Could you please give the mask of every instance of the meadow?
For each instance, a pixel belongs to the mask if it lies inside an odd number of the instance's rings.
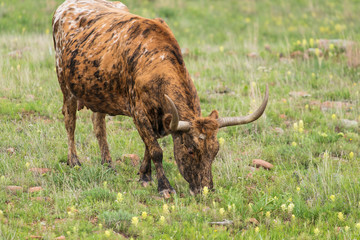
[[[161,17],[167,22],[181,46],[186,66],[197,88],[204,117],[216,108],[221,116],[233,116],[244,115],[256,109],[260,104],[267,84],[270,90],[269,103],[264,115],[252,124],[221,129],[218,136],[221,147],[213,165],[215,191],[196,196],[190,196],[188,184],[179,173],[172,152],[172,140],[170,136],[159,140],[164,151],[164,169],[177,194],[166,200],[158,195],[156,182],[145,189],[138,181],[139,163],[130,158],[128,154],[144,155],[144,146],[131,119],[123,116],[107,117],[108,140],[112,157],[116,164],[117,174],[100,164],[100,152],[93,130],[89,110],[79,111],[75,138],[78,152],[82,165],[80,169],[67,166],[67,137],[61,112],[62,96],[56,75],[51,25],[52,14],[62,0],[0,0],[0,239],[360,239],[360,101],[360,26],[358,22],[360,2],[347,0],[302,0],[214,1],[124,0],[131,12],[149,18]],[[253,159],[261,159],[275,165],[270,171],[252,166]],[[213,224],[229,220],[226,225]]]

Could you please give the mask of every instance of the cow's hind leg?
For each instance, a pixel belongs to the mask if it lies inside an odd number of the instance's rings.
[[[140,181],[145,188],[149,183],[153,182],[152,181],[151,172],[151,156],[147,148],[145,148],[145,151],[144,158],[141,164],[139,172],[140,176]]]
[[[108,164],[109,167],[113,168],[112,163],[112,159],[110,155],[107,139],[106,134],[106,125],[105,118],[106,114],[95,112],[97,113],[93,113],[92,118],[93,125],[95,134],[98,141],[101,152],[101,162],[104,166],[104,164]]]
[[[69,96],[69,94],[64,94],[64,102],[62,112],[64,116],[65,125],[66,131],[67,129],[68,141],[68,159],[67,164],[73,167],[77,165],[81,167],[81,165],[77,156],[75,144],[74,135],[76,124],[76,123],[77,101],[74,96]]]

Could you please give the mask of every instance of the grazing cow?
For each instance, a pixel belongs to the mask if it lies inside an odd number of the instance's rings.
[[[131,116],[145,145],[145,153],[139,172],[141,181],[146,184],[151,181],[151,159],[155,165],[159,193],[168,195],[174,191],[165,175],[162,163],[163,153],[157,139],[171,134],[174,142],[174,156],[180,172],[190,186],[191,193],[196,194],[205,186],[211,189],[213,185],[211,165],[219,149],[217,134],[219,128],[252,122],[260,117],[266,108],[268,97],[268,87],[261,107],[252,114],[244,117],[234,117],[220,118],[215,110],[207,117],[201,117],[200,101],[194,85],[187,70],[178,44],[168,25],[161,18],[147,19],[130,13],[124,3],[101,0],[66,0],[56,11],[53,18],[53,37],[56,54],[56,66],[58,79],[63,95],[63,112],[68,138],[68,162],[70,166],[80,165],[75,146],[74,137],[76,118],[76,112],[85,106],[93,111],[92,119],[95,133],[100,146],[102,163],[113,165],[106,137],[105,114]]]

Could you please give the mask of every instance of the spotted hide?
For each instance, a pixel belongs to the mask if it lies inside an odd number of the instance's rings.
[[[68,162],[70,166],[80,165],[77,155],[74,140],[76,112],[85,106],[93,111],[92,119],[95,133],[100,146],[102,163],[112,164],[106,137],[105,115],[123,115],[131,117],[145,145],[145,155],[139,171],[141,181],[147,183],[151,181],[151,159],[155,166],[159,192],[164,194],[174,192],[164,172],[162,164],[163,152],[156,139],[169,134],[173,137],[175,159],[180,172],[189,183],[192,193],[199,193],[204,186],[212,188],[211,164],[215,157],[219,146],[216,135],[221,123],[215,110],[209,117],[202,117],[198,95],[184,63],[178,43],[167,24],[161,18],[147,19],[130,13],[124,3],[101,0],[66,0],[56,11],[53,17],[53,37],[56,54],[56,66],[58,79],[63,95],[63,111],[68,138]]]

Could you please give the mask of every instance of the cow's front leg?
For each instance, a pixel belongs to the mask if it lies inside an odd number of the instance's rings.
[[[140,176],[140,181],[145,188],[149,183],[153,182],[152,181],[151,170],[151,157],[149,152],[147,148],[145,148],[145,151],[144,158],[141,164],[139,172]]]
[[[93,125],[94,129],[94,132],[98,141],[101,152],[101,163],[104,164],[108,164],[109,167],[113,168],[112,161],[109,150],[106,134],[106,125],[105,118],[106,114],[95,112],[97,113],[93,113],[92,118]]]
[[[140,135],[144,143],[145,143],[148,154],[154,163],[156,171],[156,175],[158,182],[158,190],[160,194],[165,196],[171,193],[176,193],[174,189],[173,189],[165,175],[162,163],[163,157],[163,152],[160,146],[157,141],[156,136],[149,121],[146,116],[142,113],[138,113],[134,120],[135,124]],[[149,168],[150,163],[142,163],[142,167]],[[144,159],[146,161],[146,153]],[[141,167],[140,170],[141,173]]]

